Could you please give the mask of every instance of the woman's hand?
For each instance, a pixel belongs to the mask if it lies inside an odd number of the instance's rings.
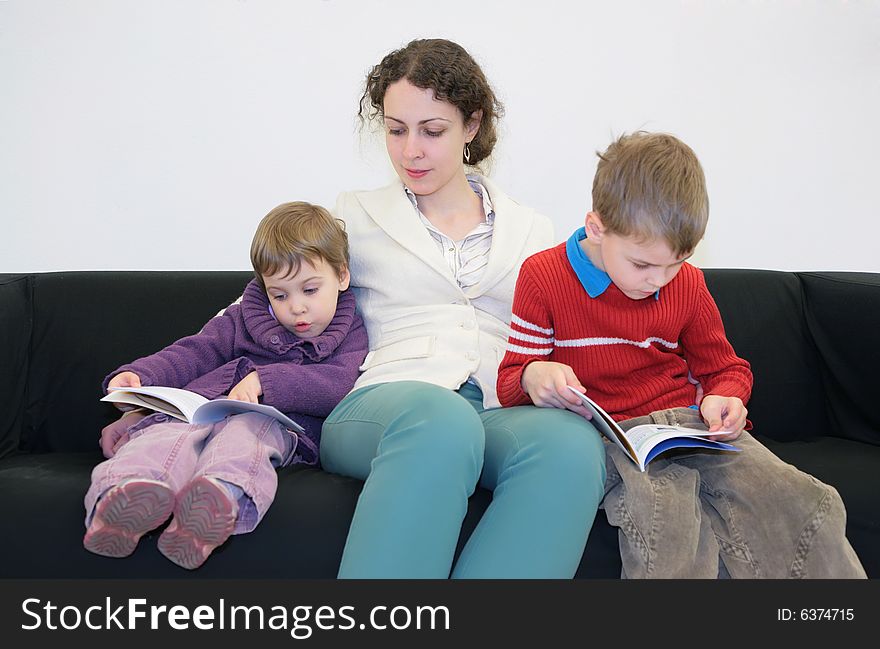
[[[257,372],[253,371],[238,383],[230,392],[228,398],[253,403],[259,403],[259,398],[262,394],[262,387]]]
[[[570,366],[556,362],[542,361],[533,361],[527,365],[522,375],[521,384],[523,389],[535,405],[541,407],[552,407],[570,410],[589,419],[592,415],[579,398],[568,389],[570,385],[583,394],[586,391]]]
[[[704,397],[700,405],[700,412],[710,431],[719,433],[708,438],[720,441],[732,441],[739,437],[745,426],[748,412],[742,401],[736,397],[725,397],[710,394]]]

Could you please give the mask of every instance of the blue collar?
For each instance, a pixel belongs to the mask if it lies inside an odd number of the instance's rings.
[[[595,266],[578,243],[586,238],[585,227],[581,227],[570,236],[566,243],[566,251],[569,262],[583,287],[591,298],[595,298],[602,294],[612,282],[609,275]]]
[[[566,243],[566,253],[569,262],[584,289],[592,299],[602,295],[612,282],[611,278],[606,272],[599,269],[594,265],[578,243],[587,238],[585,227],[581,227],[570,236]],[[659,299],[659,290],[654,295],[655,299]]]

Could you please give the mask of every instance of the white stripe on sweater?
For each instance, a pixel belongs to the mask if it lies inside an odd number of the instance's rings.
[[[542,333],[551,335],[554,333],[554,329],[550,328],[544,328],[530,322],[526,321],[519,317],[515,314],[512,314],[512,323],[516,324],[523,328]]]
[[[553,352],[553,348],[530,348],[508,343],[507,350],[515,353],[527,355],[540,355],[538,356],[548,355]]]
[[[551,345],[555,342],[553,337],[543,337],[528,335],[511,329],[510,337],[521,341],[533,343],[541,345]]]
[[[636,341],[620,338],[598,337],[590,337],[592,338],[569,339],[565,340],[559,339],[555,341],[556,347],[583,347],[622,344],[626,344],[636,346],[642,348],[648,348],[652,342],[656,342],[670,349],[676,349],[678,346],[678,342],[670,342],[658,337],[649,337],[642,341]]]

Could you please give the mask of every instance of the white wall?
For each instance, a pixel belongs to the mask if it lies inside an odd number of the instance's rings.
[[[673,1],[585,2],[542,0],[527,5],[509,0],[299,0],[0,0],[0,272],[94,269],[247,269],[247,249],[257,221],[280,201],[303,199],[331,206],[339,190],[374,188],[391,178],[380,138],[357,136],[354,115],[364,73],[388,51],[418,37],[447,37],[462,43],[482,65],[508,108],[492,174],[512,196],[552,216],[559,241],[583,221],[596,157],[615,135],[640,128],[672,132],[688,142],[703,160],[712,204],[709,231],[694,260],[702,266],[880,271],[877,201],[880,99],[880,1]]]

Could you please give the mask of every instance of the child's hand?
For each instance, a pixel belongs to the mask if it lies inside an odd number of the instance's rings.
[[[106,458],[112,458],[119,448],[129,440],[128,429],[149,414],[149,411],[141,409],[127,412],[118,419],[102,429],[101,433],[100,444],[103,453]]]
[[[700,405],[700,412],[704,420],[709,427],[710,432],[716,432],[720,434],[710,436],[709,439],[724,441],[731,441],[739,437],[745,426],[748,411],[741,400],[736,397],[724,397],[717,395],[706,395]]]
[[[141,387],[141,381],[139,376],[135,372],[126,371],[118,374],[113,377],[108,384],[108,391],[110,388],[129,387]],[[130,404],[119,403],[115,403],[116,408],[124,412],[128,412],[136,409],[137,407]]]
[[[253,371],[238,383],[230,392],[228,398],[253,403],[259,403],[259,398],[262,394],[262,387],[257,372]]]
[[[586,391],[570,366],[556,362],[542,361],[534,361],[527,366],[522,375],[521,384],[523,389],[535,405],[541,407],[553,407],[563,409],[568,409],[589,419],[591,415],[581,400],[568,389],[569,384],[582,393]]]
[[[108,388],[129,387],[141,387],[141,382],[140,378],[135,372],[126,371],[118,374],[113,377],[108,384]]]

